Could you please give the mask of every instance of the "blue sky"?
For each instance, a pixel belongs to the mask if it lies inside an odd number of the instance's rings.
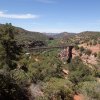
[[[100,31],[100,0],[0,0],[0,23],[11,23],[16,26],[24,28],[31,31],[48,32],[65,32],[63,31],[72,32],[91,31]]]

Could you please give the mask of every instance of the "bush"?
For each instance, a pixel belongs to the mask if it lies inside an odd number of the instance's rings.
[[[90,56],[92,52],[90,49],[86,49],[84,52],[85,54]]]
[[[10,76],[20,85],[24,86],[30,84],[30,80],[31,80],[29,76],[30,75],[28,75],[21,69],[17,69],[10,71]]]
[[[80,52],[83,52],[85,50],[83,46],[80,47]]]
[[[44,88],[43,86],[43,90],[45,94],[45,97],[46,95],[48,99],[46,99],[49,100],[49,99],[52,100],[52,99],[59,100],[72,100],[73,94],[72,86],[73,88],[73,86],[71,82],[67,80],[59,78],[51,78],[49,81],[43,84]]]
[[[75,47],[75,50],[79,50],[79,48],[77,44]]]
[[[100,100],[100,86],[99,82],[93,81],[89,82],[85,82],[79,83],[78,87],[77,85],[77,90],[82,94],[84,95],[85,99],[86,100]]]
[[[97,57],[97,53],[95,53],[97,52],[93,53],[94,57]]]
[[[28,97],[28,91],[23,87],[18,85],[16,81],[12,78],[8,75],[10,74],[0,74],[0,100],[29,100]]]
[[[88,66],[84,65],[82,61],[80,61],[82,60],[78,58],[80,57],[76,57],[71,61],[73,62],[68,65],[68,70],[69,68],[70,74],[68,76],[70,81],[74,84],[76,85],[80,82],[89,80],[88,81],[94,80],[94,78],[92,74],[92,71]],[[91,76],[91,77],[90,78],[90,76]]]
[[[97,56],[98,56],[98,59],[100,59],[100,51]]]

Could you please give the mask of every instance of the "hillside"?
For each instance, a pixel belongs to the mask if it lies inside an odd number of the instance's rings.
[[[100,38],[100,32],[92,31],[84,31],[86,32],[82,32],[77,35],[81,37],[82,37],[86,36],[84,37],[91,38],[97,38],[99,36]]]
[[[63,32],[55,35],[54,33],[54,37],[57,38],[61,38],[73,36],[75,37],[76,36],[82,38],[91,38],[95,39],[99,37],[100,37],[100,32],[92,31],[85,31],[83,32],[77,33],[73,33]]]
[[[44,41],[48,39],[48,36],[42,33],[38,32],[34,32],[28,31],[19,27],[15,27],[14,25],[15,31],[15,36],[16,40],[20,43],[24,43],[22,42],[26,43],[31,41],[36,40]],[[0,28],[4,27],[4,25],[2,24],[0,24]]]
[[[65,43],[67,42],[70,43],[78,44],[87,43],[92,44],[90,43],[95,44],[97,42],[99,42],[100,44],[100,32],[90,31],[84,31],[86,32],[76,33],[77,34],[69,33],[65,32],[67,33],[61,33],[54,36],[54,38],[55,36],[57,40],[58,38],[58,41],[61,41]]]
[[[74,47],[64,48],[59,48],[47,50],[41,50],[33,51],[35,50],[30,51],[29,49],[28,53],[24,47],[25,51],[23,49],[23,45],[22,47],[17,44],[17,42],[22,41],[26,44],[27,41],[36,40],[44,39],[45,35],[40,36],[43,38],[39,38],[39,37],[41,33],[37,33],[37,35],[33,32],[29,32],[23,29],[19,28],[16,27],[16,32],[14,31],[13,26],[10,25],[12,24],[7,24],[3,29],[3,31],[0,38],[0,82],[1,80],[0,87],[0,100],[80,100],[100,100],[100,52],[99,43],[94,45],[95,44],[87,44],[87,40],[85,44],[80,42],[82,39],[84,40],[85,35],[79,37],[79,38],[80,40]],[[75,36],[64,38],[66,37],[55,39],[49,39],[46,37],[48,45],[51,46],[63,45],[63,44],[67,45],[68,41],[72,42],[76,41],[78,35],[80,35],[81,34],[76,34]],[[37,43],[39,48],[44,43],[40,41],[36,42],[38,41],[34,42],[31,44],[36,46]],[[17,37],[14,38],[14,33]],[[23,37],[25,37],[25,41],[24,41]],[[89,41],[92,39],[88,39]],[[82,37],[84,38],[80,39]]]

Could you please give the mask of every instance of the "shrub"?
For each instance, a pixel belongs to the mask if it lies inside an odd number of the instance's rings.
[[[29,100],[28,97],[28,91],[23,87],[17,84],[17,83],[14,79],[9,76],[9,74],[0,74],[0,100]]]
[[[93,53],[94,57],[97,57],[97,53],[95,53],[97,52]]]
[[[93,81],[89,82],[85,82],[79,83],[78,87],[77,85],[77,90],[82,94],[85,96],[85,100],[100,100],[100,86],[99,82]]]
[[[80,47],[80,52],[83,52],[85,50],[83,46]]]
[[[72,60],[72,61],[68,66],[68,70],[69,68],[70,74],[68,76],[70,81],[74,84],[76,85],[80,82],[85,81],[89,80],[88,81],[94,80],[92,73],[92,71],[88,66],[84,65],[82,61],[77,57]],[[90,76],[91,76],[91,77],[90,78]]]
[[[89,44],[91,47],[92,43],[92,42],[90,42]]]
[[[86,54],[90,56],[92,52],[90,49],[87,49],[83,52]]]
[[[97,56],[98,56],[98,59],[100,59],[100,51]]]
[[[75,50],[78,50],[79,48],[77,44],[75,47]]]
[[[46,100],[50,99],[53,100],[51,99],[60,100],[72,100],[73,94],[72,86],[73,86],[71,82],[67,80],[59,78],[51,78],[48,82],[44,83],[43,87],[44,85],[43,90],[48,99]]]

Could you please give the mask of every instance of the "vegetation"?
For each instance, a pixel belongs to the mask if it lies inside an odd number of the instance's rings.
[[[95,82],[85,82],[79,83],[78,87],[77,87],[79,92],[83,94],[84,94],[86,100],[99,100],[100,98],[100,93],[99,95],[100,90],[100,86],[99,82],[93,81]]]
[[[85,49],[84,53],[87,55],[91,55],[92,51],[89,49]]]
[[[83,46],[81,48],[80,46],[80,51],[81,53],[85,50]]]
[[[28,43],[35,40],[36,41],[47,41],[48,40],[48,36],[45,35],[45,34],[38,32],[31,32],[18,27],[13,27],[15,32],[14,31],[14,35],[15,39],[19,44],[28,45]],[[0,24],[0,28],[2,29],[5,25],[4,24]],[[2,33],[1,30],[0,33]]]
[[[18,61],[20,53],[21,53],[21,47],[17,45],[17,43],[14,39],[14,30],[12,25],[10,24],[6,24],[5,26],[0,29],[0,32],[1,30],[2,34],[0,34],[0,46],[1,52],[0,52],[1,66],[4,67],[2,66],[6,67],[6,66],[12,69],[16,68],[17,66],[16,60],[17,61]]]
[[[97,65],[91,67],[87,65],[82,61],[81,57],[77,56],[72,59],[70,63],[64,63],[58,55],[61,50],[62,49],[45,50],[38,52],[39,51],[35,51],[29,52],[31,51],[25,52],[26,48],[24,46],[20,46],[19,40],[16,35],[19,37],[19,33],[21,37],[21,39],[20,37],[21,41],[24,41],[24,34],[27,39],[25,37],[25,42],[26,42],[28,38],[30,41],[30,37],[28,37],[28,33],[24,30],[20,29],[20,31],[15,31],[20,28],[13,27],[11,24],[7,24],[0,27],[0,100],[73,100],[74,95],[78,94],[82,94],[84,96],[85,100],[99,100],[100,98],[100,94],[99,96],[100,91],[100,87],[98,79],[100,78],[100,66],[99,62]],[[60,42],[65,42],[63,44],[71,43],[74,41],[74,37],[70,35],[70,38],[66,38],[68,39],[67,41],[64,37],[64,41],[61,40],[63,39],[49,39],[45,40],[48,46],[54,46],[61,45]],[[81,56],[84,53],[89,56],[90,56],[92,52],[90,50],[86,49],[83,47],[79,47],[78,45],[80,42],[79,40],[78,44],[76,42],[75,50],[79,52]],[[97,60],[100,60],[100,53],[94,53],[95,57],[97,57]],[[67,75],[64,71],[64,70],[68,72]],[[38,38],[40,34],[37,33]],[[21,32],[22,32],[23,37],[21,36]],[[26,43],[22,42],[26,45],[28,43]],[[31,87],[33,84],[33,88]],[[37,38],[36,41],[38,41]],[[67,55],[66,58],[67,60]]]
[[[28,91],[24,86],[20,86],[17,82],[19,81],[16,81],[12,78],[11,77],[9,74],[10,73],[5,73],[1,74],[0,72],[0,100],[29,100],[29,99],[28,95],[29,96]]]
[[[98,59],[100,59],[100,51],[98,54]]]

